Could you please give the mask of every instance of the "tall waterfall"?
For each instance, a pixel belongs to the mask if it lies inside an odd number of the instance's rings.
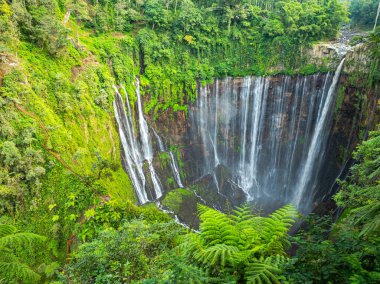
[[[226,168],[230,174],[233,183],[239,186],[246,194],[248,200],[253,200],[265,206],[275,206],[281,203],[293,203],[303,210],[307,210],[311,206],[318,183],[317,177],[324,160],[323,153],[328,139],[335,99],[336,87],[343,65],[344,59],[334,74],[321,74],[292,77],[288,76],[248,77],[243,78],[216,80],[214,84],[200,88],[198,98],[195,104],[190,110],[190,135],[192,143],[199,146],[199,155],[203,157],[203,162],[197,164],[194,171],[197,178],[208,175],[215,176],[218,167]],[[216,189],[219,193],[219,181],[214,177]]]
[[[148,198],[147,194],[145,190],[146,186],[146,181],[143,169],[143,161],[140,149],[139,144],[136,138],[133,130],[132,117],[130,107],[128,114],[126,114],[122,98],[117,88],[115,88],[116,96],[114,103],[114,109],[116,120],[118,124],[118,129],[123,151],[123,156],[122,162],[128,172],[136,192],[139,202],[143,204],[147,202]],[[126,98],[127,104],[129,107],[129,100],[127,95]]]
[[[160,182],[152,164],[153,157],[153,153],[151,141],[149,134],[147,122],[146,122],[142,108],[142,105],[140,91],[140,83],[138,79],[136,81],[136,91],[138,108],[139,124],[141,143],[145,159],[148,163],[149,170],[155,193],[157,199],[162,196],[162,191],[161,187]]]
[[[159,178],[153,165],[154,152],[152,144],[152,141],[147,122],[144,117],[140,92],[139,80],[137,78],[136,85],[138,128],[138,134],[135,132],[134,125],[136,125],[128,95],[124,87],[121,87],[126,95],[124,106],[123,99],[117,87],[114,87],[116,95],[115,96],[114,107],[115,117],[118,124],[118,129],[123,151],[122,162],[130,177],[132,182],[138,199],[141,204],[158,199],[163,195],[163,189]],[[170,159],[170,163],[174,178],[179,187],[183,187],[179,172],[178,166],[173,154],[171,151],[166,151],[163,141],[152,127],[153,134],[157,140],[158,147],[161,152],[168,152]],[[144,164],[146,164],[149,175],[144,170]],[[148,181],[151,180],[152,188],[149,188]],[[127,112],[125,108],[126,104]],[[153,188],[153,194],[151,191]]]
[[[302,169],[296,185],[294,194],[293,199],[293,203],[300,207],[300,203],[304,197],[304,192],[308,189],[306,188],[314,186],[309,181],[313,179],[314,171],[318,171],[318,158],[323,152],[323,142],[325,142],[329,133],[327,128],[329,119],[331,116],[331,108],[334,101],[336,88],[345,59],[343,59],[339,65],[336,71],[329,89],[326,95],[326,98],[323,98],[322,103],[319,109],[315,128],[308,151],[306,160],[304,164],[302,164]],[[305,201],[307,202],[307,197]]]
[[[189,107],[189,124],[185,126],[182,141],[186,147],[185,157],[186,183],[204,187],[199,193],[190,188],[198,195],[207,194],[207,190],[215,189],[215,193],[223,199],[244,197],[261,205],[265,208],[276,207],[285,203],[293,203],[303,212],[310,210],[321,185],[320,174],[326,160],[324,154],[330,133],[338,82],[344,63],[343,59],[335,73],[319,74],[308,76],[280,76],[232,78],[218,79],[211,85],[200,87],[197,101]],[[123,165],[129,174],[140,203],[160,199],[165,191],[169,190],[161,182],[154,165],[155,149],[167,153],[168,171],[161,167],[158,172],[163,179],[171,175],[178,187],[184,187],[175,155],[154,128],[149,126],[144,116],[138,79],[136,85],[137,108],[132,108],[127,94],[124,103],[117,87],[114,105],[123,151]]]
[[[167,151],[165,149],[164,143],[158,133],[152,128],[153,133],[156,139],[160,152],[164,152],[168,152],[170,157],[170,164],[173,175],[178,187],[183,188],[184,188],[180,175],[179,168],[176,160],[171,150]]]

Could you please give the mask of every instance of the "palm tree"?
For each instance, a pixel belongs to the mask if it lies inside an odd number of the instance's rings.
[[[30,247],[36,244],[41,243],[46,239],[42,236],[31,233],[18,232],[16,227],[4,224],[0,224],[0,283],[5,280],[5,283],[18,283],[18,281],[22,281],[22,283],[37,283],[41,277],[27,265],[20,260],[15,253],[15,249],[17,248],[29,246]]]

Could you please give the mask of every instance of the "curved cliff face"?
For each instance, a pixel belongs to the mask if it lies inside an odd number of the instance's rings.
[[[171,118],[161,117],[153,123],[162,137],[172,145],[178,147],[182,165],[181,169],[184,180],[184,184],[202,196],[203,201],[222,210],[242,202],[248,197],[265,210],[290,202],[298,201],[300,209],[306,212],[318,207],[322,201],[327,201],[337,189],[336,178],[345,176],[353,149],[379,119],[377,108],[376,90],[356,83],[351,74],[343,73],[340,77],[334,97],[334,102],[329,111],[330,116],[318,145],[320,154],[315,156],[310,176],[303,189],[297,188],[316,126],[326,92],[331,84],[332,74],[322,74],[311,76],[275,76],[264,78],[241,78],[218,80],[214,85],[201,89],[199,99],[190,106],[188,118],[178,113]],[[266,88],[265,101],[259,102],[265,110],[261,113],[262,119],[256,130],[253,125],[257,107],[253,99]],[[250,102],[244,94],[246,88],[253,88]],[[263,86],[254,88],[255,80],[264,80]],[[296,198],[295,194],[301,190],[301,197]],[[252,152],[254,142],[257,150]],[[257,141],[253,142],[255,136],[259,137]],[[252,163],[251,156],[256,160]]]
[[[353,148],[377,120],[377,105],[376,90],[370,89],[364,84],[357,84],[361,81],[352,68],[360,60],[366,60],[365,49],[363,53],[346,55],[346,68],[342,72],[343,60],[335,72],[303,76],[288,76],[282,75],[262,77],[228,78],[217,80],[211,85],[198,87],[198,97],[195,102],[189,103],[188,114],[180,112],[161,115],[156,120],[142,115],[143,103],[139,98],[133,109],[119,97],[115,110],[119,117],[119,132],[124,136],[124,166],[132,178],[140,203],[159,200],[165,206],[173,211],[189,224],[196,225],[197,221],[194,213],[197,201],[222,210],[227,210],[248,200],[269,211],[286,203],[295,203],[302,212],[309,212],[328,199],[336,189],[335,178],[344,176]],[[127,114],[123,114],[123,108],[127,110]]]

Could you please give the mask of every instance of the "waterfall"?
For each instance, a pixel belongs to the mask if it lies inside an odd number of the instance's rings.
[[[172,171],[176,182],[180,188],[184,188],[183,184],[182,183],[180,175],[178,166],[174,156],[172,152],[173,151],[169,151],[170,159],[171,157],[171,163],[170,161]]]
[[[152,126],[152,130],[157,142],[159,149],[160,152],[165,152],[165,148],[163,142],[161,138],[154,129]]]
[[[153,157],[153,153],[150,136],[149,135],[148,126],[143,114],[142,105],[140,91],[140,84],[139,79],[136,79],[136,90],[138,109],[139,123],[139,127],[141,139],[141,144],[143,151],[145,160],[147,160],[151,178],[155,192],[155,195],[158,200],[162,195],[162,191],[159,179],[156,173],[152,164]]]
[[[116,87],[114,87],[116,95],[115,97],[114,106],[115,117],[118,125],[119,134],[122,146],[123,153],[122,162],[130,177],[138,199],[141,204],[148,202],[149,200],[147,192],[148,192],[147,178],[144,172],[144,162],[147,162],[153,189],[155,194],[154,198],[157,199],[162,196],[162,190],[160,181],[156,173],[152,163],[153,159],[153,151],[147,123],[144,117],[139,88],[139,82],[137,79],[136,86],[136,90],[138,109],[138,118],[140,138],[141,141],[139,141],[133,127],[134,123],[133,117],[128,95],[123,86],[122,87],[126,95],[126,103],[128,114],[125,109],[122,97]]]
[[[117,87],[114,86],[115,93],[114,110],[119,132],[120,139],[122,146],[122,163],[129,175],[136,193],[139,203],[143,204],[147,202],[159,199],[163,194],[163,189],[159,178],[153,165],[154,152],[147,122],[144,116],[140,91],[139,81],[137,78],[136,85],[138,128],[138,136],[135,132],[134,127],[135,123],[128,95],[123,85],[120,86],[126,95],[125,101],[126,109],[124,105],[123,99]],[[160,152],[168,152],[170,159],[170,165],[174,178],[179,188],[184,188],[181,178],[177,162],[171,150],[165,150],[165,144],[153,127],[151,127],[152,132],[156,140]],[[148,178],[144,170],[144,163],[146,163],[149,176],[154,192],[154,196],[149,197],[150,188],[147,182]]]
[[[324,162],[323,155],[326,146],[332,119],[332,112],[335,100],[335,92],[343,62],[342,60],[333,77],[330,73],[307,76],[280,76],[232,78],[216,80],[214,84],[200,88],[197,100],[189,112],[190,124],[189,137],[193,146],[190,159],[192,179],[196,182],[209,174],[217,193],[226,194],[224,179],[237,186],[245,192],[248,200],[252,200],[265,207],[275,206],[286,203],[295,203],[301,211],[309,211],[319,185],[318,177],[321,167]],[[229,177],[220,174],[220,167],[225,168]]]
[[[328,129],[325,128],[328,126],[328,117],[331,113],[330,112],[332,104],[335,100],[335,96],[334,96],[336,88],[344,63],[345,58],[340,63],[336,71],[326,97],[322,105],[319,109],[323,111],[318,113],[316,127],[314,131],[307,156],[306,161],[303,166],[300,177],[298,178],[298,182],[295,188],[295,192],[293,200],[293,203],[299,207],[307,187],[310,187],[309,182],[312,176],[315,169],[315,161],[317,160],[317,156],[323,153],[321,147],[322,143],[327,140],[328,133]]]
[[[378,20],[380,12],[380,2],[379,2],[376,14],[376,15],[373,31],[377,30],[376,29]]]
[[[214,84],[200,87],[198,99],[189,108],[189,124],[183,142],[187,147],[184,156],[186,173],[189,181],[202,187],[206,190],[213,190],[223,198],[241,198],[243,191],[247,200],[256,202],[264,208],[270,209],[286,203],[295,203],[301,212],[309,212],[322,184],[320,178],[325,160],[324,153],[329,138],[337,87],[344,60],[342,60],[334,74],[317,74],[309,76],[287,76],[283,75],[262,77],[227,78],[215,80]],[[153,127],[149,126],[144,116],[138,79],[136,85],[137,108],[135,120],[128,96],[123,100],[117,88],[114,106],[123,152],[123,164],[131,179],[140,203],[156,200],[162,196],[164,190],[153,164],[154,151],[151,136],[157,140],[155,144],[159,151],[167,153],[170,162],[171,174],[179,187],[183,189],[179,168],[174,154]],[[207,198],[195,192],[202,202]],[[133,129],[137,124],[138,132]]]
[[[133,130],[131,118],[131,113],[126,114],[125,111],[122,98],[116,87],[115,88],[116,97],[114,103],[114,108],[115,116],[118,126],[119,134],[122,146],[123,154],[123,158],[122,162],[128,172],[136,192],[138,199],[141,204],[148,202],[148,198],[145,189],[146,183],[145,176],[143,170],[143,163],[140,151],[137,140],[133,134]],[[128,101],[128,96],[126,96],[126,100]]]
[[[171,150],[168,151],[170,158],[170,165],[172,170],[173,176],[179,188],[184,188],[181,179],[178,166],[174,156]],[[166,152],[164,144],[161,138],[158,134],[154,129],[152,126],[152,130],[156,139],[160,152]]]

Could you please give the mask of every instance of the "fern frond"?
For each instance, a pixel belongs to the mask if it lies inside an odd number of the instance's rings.
[[[239,252],[238,248],[234,246],[230,246],[223,244],[217,244],[195,254],[195,258],[200,262],[207,266],[214,266],[218,265],[222,267],[224,267],[229,264],[229,265],[234,266],[235,264],[235,254]]]
[[[254,262],[250,263],[245,270],[245,275],[247,283],[256,284],[266,283],[267,284],[280,283],[277,277],[277,275],[281,273],[281,268],[288,260],[287,258],[281,255],[276,255],[265,258],[262,257]]]
[[[0,247],[15,246],[28,245],[32,245],[36,243],[40,243],[44,241],[45,237],[36,234],[30,233],[12,233],[14,234],[6,235],[0,238]]]
[[[190,234],[186,235],[184,239],[177,248],[180,252],[186,255],[191,257],[194,253],[199,251],[203,251],[203,246],[202,241],[199,234],[195,233],[188,233]]]
[[[217,244],[236,245],[239,241],[239,237],[238,233],[235,228],[233,220],[226,215],[214,209],[201,205],[198,207],[201,221],[200,229],[201,235],[209,247]]]
[[[242,222],[246,220],[251,220],[254,216],[251,211],[251,207],[246,204],[236,208],[233,212],[232,217],[237,223]]]
[[[288,262],[289,262],[289,258],[286,257],[282,255],[273,255],[266,258],[265,257],[264,263],[274,266],[278,268],[282,267],[283,266]]]
[[[17,261],[13,262],[0,262],[0,277],[2,277],[10,281],[7,283],[17,283],[16,279],[20,279],[25,283],[37,283],[40,278],[40,276],[26,265]]]
[[[13,234],[17,231],[16,227],[12,226],[13,225],[0,224],[0,238],[4,237],[5,236]]]
[[[287,240],[287,233],[289,229],[293,224],[298,214],[296,208],[292,205],[287,205],[273,212],[269,217],[264,219],[263,224],[262,237],[265,243],[267,243],[267,248],[268,252],[275,253],[284,253],[284,249],[289,246],[289,242]]]
[[[17,229],[13,226],[10,225],[0,224],[0,279],[5,279],[5,281],[10,281],[6,283],[18,283],[20,279],[24,283],[34,283],[39,281],[40,276],[25,264],[19,261],[19,260],[13,251],[13,248],[19,247],[25,245],[31,245],[45,241],[45,237],[31,233],[17,233]]]
[[[259,237],[259,232],[262,225],[264,218],[256,215],[252,214],[251,208],[246,204],[240,207],[239,207],[233,211],[233,215],[231,217],[235,222],[236,228],[239,232],[240,240],[239,247],[248,249],[251,245],[256,243],[256,241]]]

